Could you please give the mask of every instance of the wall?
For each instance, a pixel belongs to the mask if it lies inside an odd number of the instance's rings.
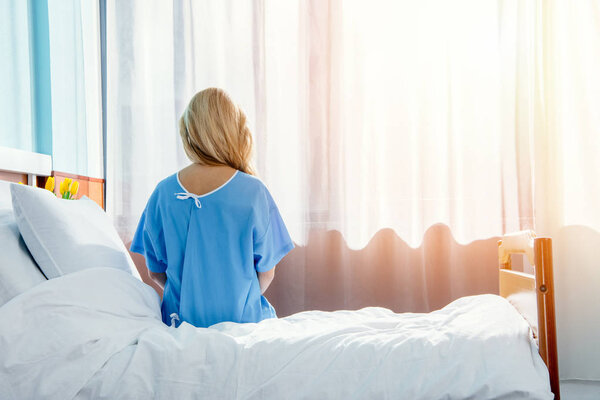
[[[559,366],[562,379],[575,379],[600,380],[600,233],[590,228],[579,226],[568,226],[557,230],[553,237],[557,316]]]

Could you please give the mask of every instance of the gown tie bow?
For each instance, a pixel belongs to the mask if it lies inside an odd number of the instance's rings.
[[[182,193],[175,193],[177,199],[182,200],[186,200],[190,198],[194,199],[195,204],[197,208],[201,208],[200,196],[197,195],[192,193],[184,192],[180,192]]]

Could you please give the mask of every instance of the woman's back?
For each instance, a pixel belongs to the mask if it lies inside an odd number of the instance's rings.
[[[233,177],[237,170],[228,166],[209,166],[196,164],[192,164],[178,172],[179,183],[191,193],[198,195],[205,195],[223,186]]]
[[[143,214],[132,244],[132,251],[144,254],[149,270],[156,273],[165,272],[167,279],[163,296],[162,313],[164,322],[169,323],[171,313],[177,313],[181,321],[186,321],[196,326],[205,327],[222,321],[255,322],[275,316],[274,309],[261,294],[257,273],[270,270],[292,249],[293,245],[272,197],[262,182],[255,177],[228,167],[211,167],[192,165],[177,174],[173,174],[159,183],[150,198]]]

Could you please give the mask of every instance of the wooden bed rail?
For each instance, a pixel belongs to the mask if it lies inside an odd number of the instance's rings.
[[[505,235],[498,243],[498,251],[500,271],[499,276],[500,295],[506,298],[513,296],[535,296],[537,305],[536,309],[537,318],[525,315],[522,310],[519,310],[530,323],[537,323],[537,328],[533,330],[537,332],[539,351],[541,357],[546,364],[549,372],[551,390],[555,394],[555,399],[560,400],[559,374],[558,365],[553,273],[552,246],[552,238],[536,238],[534,231],[524,231],[513,234]],[[513,254],[525,254],[534,267],[535,275],[512,271],[510,256]]]

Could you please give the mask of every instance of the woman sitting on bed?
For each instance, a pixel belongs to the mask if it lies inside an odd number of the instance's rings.
[[[276,264],[292,249],[293,245],[277,207],[265,185],[254,176],[250,161],[252,150],[252,138],[243,112],[222,89],[210,88],[198,93],[192,98],[178,124],[185,151],[192,164],[158,183],[143,212],[130,250],[144,255],[151,278],[163,288],[162,317],[165,323],[170,324],[172,314],[177,314],[180,321],[185,321],[198,327],[206,327],[223,321],[246,322],[258,322],[264,319],[276,317],[275,310],[262,295],[272,281]]]

